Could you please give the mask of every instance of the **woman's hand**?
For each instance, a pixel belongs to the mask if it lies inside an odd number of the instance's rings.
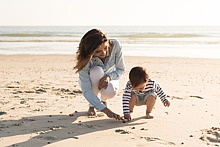
[[[98,86],[99,90],[104,89],[102,88],[106,89],[110,80],[110,77],[107,75],[104,76],[100,79],[99,84]]]
[[[102,110],[100,111],[103,112],[110,118],[113,118],[117,120],[121,120],[121,119],[120,115],[116,114],[106,107]]]

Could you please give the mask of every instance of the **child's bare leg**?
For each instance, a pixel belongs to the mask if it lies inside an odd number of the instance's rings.
[[[129,108],[130,112],[133,112],[134,107],[136,104],[136,96],[132,94],[131,97],[129,104]]]
[[[92,116],[96,115],[96,113],[94,107],[92,107],[90,106],[88,111],[87,114],[88,116]]]
[[[155,97],[151,96],[148,96],[146,103],[147,108],[146,113],[146,117],[147,119],[151,119],[154,118],[151,114],[151,113],[156,101]]]

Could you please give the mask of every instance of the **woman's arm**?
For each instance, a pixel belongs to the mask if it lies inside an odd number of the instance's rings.
[[[121,44],[118,42],[120,41],[114,40],[114,47],[113,47],[115,51],[114,50],[115,58],[115,68],[117,69],[112,72],[107,74],[108,75],[109,75],[111,80],[115,80],[120,78],[120,76],[124,73],[125,69],[125,66],[123,54]]]
[[[92,90],[91,85],[91,83],[89,75],[89,63],[83,68],[84,69],[80,71],[79,74],[80,85],[84,96],[88,102],[98,110],[100,111],[104,109],[106,107],[105,105],[101,103],[100,99],[96,96]]]

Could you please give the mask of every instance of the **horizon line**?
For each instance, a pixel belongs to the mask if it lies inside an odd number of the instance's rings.
[[[118,27],[138,27],[136,26],[141,27],[220,27],[220,25],[0,25],[0,27],[21,27],[19,26],[24,27],[49,27],[53,26],[54,27],[61,27],[59,26],[67,27],[90,27],[94,26],[109,27],[115,27],[113,26]]]

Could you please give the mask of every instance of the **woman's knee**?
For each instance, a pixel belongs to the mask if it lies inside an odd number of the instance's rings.
[[[110,99],[114,97],[118,92],[117,88],[113,87],[114,86],[110,83],[107,88],[101,91],[101,97],[106,99]]]
[[[113,90],[111,91],[107,90],[103,90],[101,93],[101,97],[108,99],[111,99],[112,98],[117,94],[117,90]]]
[[[92,86],[94,87],[94,86],[98,88],[98,86],[100,79],[104,76],[104,72],[102,68],[98,66],[95,66],[91,68],[89,72],[90,72],[90,78]]]
[[[93,76],[97,76],[95,77],[99,76],[97,77],[103,77],[104,76],[104,72],[102,68],[99,66],[95,66],[91,68],[89,72],[90,72],[90,77]]]
[[[116,94],[117,95],[118,92],[119,82],[118,80],[111,80],[106,89],[101,90],[101,98],[106,100],[109,99],[113,98]]]

